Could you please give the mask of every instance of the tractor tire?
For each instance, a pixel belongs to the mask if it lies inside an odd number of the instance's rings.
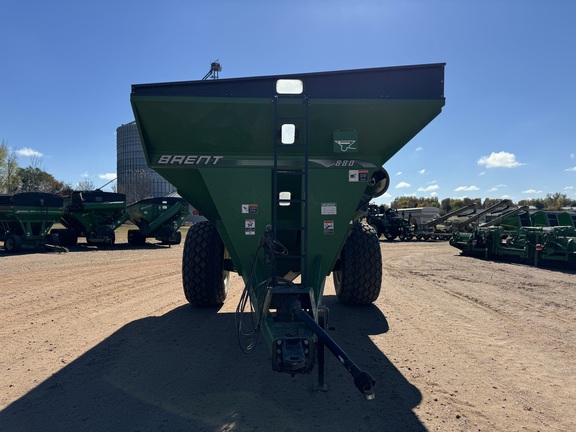
[[[223,305],[227,295],[229,272],[224,270],[224,260],[226,252],[224,245],[214,224],[208,221],[202,221],[191,226],[185,239],[182,262],[182,276],[184,293],[188,302],[195,306],[202,307],[214,307]]]
[[[385,238],[389,241],[392,241],[396,239],[399,235],[399,230],[396,228],[387,228],[389,229],[385,229],[384,234]]]
[[[15,253],[20,251],[22,247],[22,241],[20,237],[16,235],[10,235],[5,239],[4,244],[4,248],[6,252],[11,253]]]
[[[376,234],[370,225],[356,222],[353,227],[340,255],[340,269],[333,272],[333,278],[336,294],[341,303],[352,305],[368,305],[374,302],[378,297],[381,289],[382,277],[382,259],[380,245]]]

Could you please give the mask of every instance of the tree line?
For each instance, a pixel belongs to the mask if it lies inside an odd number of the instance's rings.
[[[72,184],[57,180],[54,176],[41,169],[41,157],[32,156],[30,165],[23,168],[19,166],[16,153],[8,147],[8,146],[3,140],[0,144],[0,193],[7,194],[11,194],[25,192],[40,192],[51,193],[64,196],[70,194],[74,189],[83,190],[91,190],[95,188],[91,180],[85,180],[78,183],[75,188]]]
[[[440,208],[440,214],[446,214],[472,204],[476,204],[480,208],[487,208],[498,203],[503,200],[497,199],[487,198],[483,200],[480,198],[463,198],[461,199],[447,198],[440,200],[436,197],[429,198],[409,196],[396,197],[391,203],[390,206],[393,210],[405,208],[424,207],[428,206]],[[528,205],[534,207],[539,210],[561,210],[567,207],[576,207],[576,200],[568,198],[565,194],[558,193],[547,194],[545,198],[529,199],[521,200],[515,205],[522,206]]]

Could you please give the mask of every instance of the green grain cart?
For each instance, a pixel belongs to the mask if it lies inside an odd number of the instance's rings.
[[[242,351],[251,352],[259,336],[265,341],[271,353],[273,370],[292,374],[309,373],[318,363],[318,386],[324,387],[324,347],[328,347],[353,377],[356,386],[368,399],[373,397],[374,378],[358,367],[324,331],[327,312],[322,300],[326,277],[332,272],[338,298],[343,303],[366,305],[376,300],[380,291],[382,271],[380,245],[372,227],[356,220],[360,209],[387,189],[389,178],[382,165],[441,112],[444,102],[444,64],[426,65],[201,81],[132,85],[131,101],[148,165],[177,187],[178,193],[209,220],[190,227],[184,244],[182,273],[185,296],[192,305],[206,307],[222,305],[226,297],[229,271],[236,271],[244,280],[245,288],[237,308],[237,337]]]
[[[125,212],[130,221],[136,225],[139,229],[132,229],[128,231],[128,243],[132,245],[141,245],[145,244],[147,238],[154,238],[163,244],[170,245],[181,244],[181,234],[179,229],[190,214],[189,205],[184,199],[176,197],[158,197],[144,199],[130,205],[126,206]]]
[[[60,222],[65,229],[55,229],[51,232],[59,236],[61,245],[72,246],[77,245],[79,237],[85,237],[87,245],[109,246],[115,243],[115,229],[126,222],[127,218],[124,212],[126,201],[125,194],[106,192],[99,190],[91,191],[75,191],[69,196],[65,198],[64,214],[60,217]]]
[[[6,252],[13,253],[18,252],[24,248],[43,248],[58,249],[59,241],[57,236],[49,234],[49,230],[59,219],[63,213],[63,198],[54,194],[35,192],[29,192],[10,195],[0,195],[0,240],[4,242],[4,248]]]

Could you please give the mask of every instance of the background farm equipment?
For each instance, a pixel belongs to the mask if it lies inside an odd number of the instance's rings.
[[[410,241],[413,237],[413,232],[409,220],[406,219],[400,216],[398,212],[388,208],[387,210],[384,206],[370,205],[369,204],[366,216],[367,223],[373,227],[379,238],[383,235],[387,240],[391,241],[397,238],[404,241]]]
[[[576,269],[576,229],[574,225],[576,214],[572,215],[568,212],[530,212],[527,207],[522,207],[507,212],[497,219],[479,225],[470,232],[455,232],[450,240],[451,245],[461,250],[463,254],[491,259],[498,259],[516,261],[534,265],[557,266]],[[558,225],[558,215],[565,225]],[[551,226],[550,220],[557,224]]]
[[[437,207],[429,206],[424,207],[408,208],[402,208],[395,210],[399,215],[408,222],[412,231],[412,237],[421,240],[438,239],[446,233],[443,227],[439,227],[435,224],[431,224],[430,222],[439,218],[440,212]]]
[[[132,245],[141,245],[145,244],[147,238],[154,238],[164,244],[170,245],[181,243],[181,234],[179,229],[190,214],[189,205],[184,199],[176,197],[160,197],[156,198],[150,198],[141,200],[126,207],[125,211],[130,221],[140,228],[136,230],[132,229],[128,231],[128,243]]]
[[[65,198],[64,212],[59,221],[66,229],[55,229],[51,232],[59,236],[61,244],[65,246],[73,246],[77,244],[79,237],[85,237],[87,245],[109,246],[115,243],[115,230],[127,220],[124,210],[126,202],[124,194],[96,190],[92,191],[75,191],[69,196]]]
[[[179,193],[209,220],[191,226],[185,240],[182,269],[184,290],[188,302],[201,307],[220,306],[226,299],[228,272],[234,269],[243,277],[245,288],[237,309],[238,340],[242,351],[251,353],[260,335],[270,349],[273,370],[291,374],[310,373],[318,361],[318,387],[323,388],[323,348],[327,347],[353,376],[356,387],[368,398],[373,397],[374,379],[355,364],[323,329],[328,310],[322,303],[325,279],[332,271],[338,299],[346,303],[365,305],[375,301],[380,291],[382,268],[379,241],[370,225],[355,220],[355,216],[372,198],[385,192],[389,178],[381,166],[442,111],[444,103],[444,64],[428,65],[278,76],[156,84],[132,85],[131,102],[149,166],[178,188]]]
[[[56,195],[36,192],[30,192],[11,195],[0,195],[0,238],[4,243],[4,249],[11,253],[17,252],[24,248],[46,248],[63,250],[58,247],[59,243],[58,237],[48,233],[55,222],[59,220],[63,212],[63,198]]]

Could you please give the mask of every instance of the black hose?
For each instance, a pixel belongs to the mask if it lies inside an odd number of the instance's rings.
[[[302,309],[300,301],[296,297],[292,297],[287,300],[287,307],[292,313],[307,325],[309,329],[315,333],[320,338],[324,344],[345,367],[354,379],[354,384],[367,399],[373,399],[375,396],[374,391],[374,387],[376,383],[375,379],[369,374],[358,367],[350,358],[308,313]]]

